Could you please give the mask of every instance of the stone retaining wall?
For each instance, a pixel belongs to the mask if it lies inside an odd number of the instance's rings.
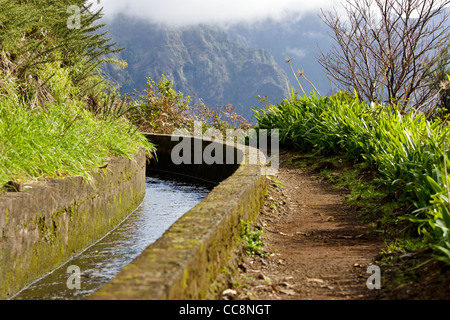
[[[145,171],[146,161],[145,152],[143,151],[135,156],[133,160],[123,158],[111,160],[107,167],[93,174],[93,184],[88,184],[80,177],[73,177],[59,180],[53,179],[34,184],[26,185],[23,192],[10,192],[0,197],[0,299],[8,298],[30,283],[52,270],[102,237],[112,229],[140,204],[145,194]]]
[[[179,141],[172,141],[170,136],[148,134],[148,139],[157,145],[158,166],[150,165],[147,170],[163,170],[195,176],[204,179],[221,181],[202,202],[185,214],[165,232],[163,236],[150,246],[130,264],[123,269],[114,279],[100,288],[89,299],[204,299],[210,287],[231,255],[233,248],[240,237],[240,219],[247,221],[255,219],[259,212],[266,188],[264,170],[264,158],[262,154],[251,149],[241,146],[223,145],[224,150],[231,150],[235,152],[235,160],[246,159],[240,164],[190,164],[174,165],[171,160],[171,152]],[[201,144],[203,150],[215,142],[202,141],[191,137],[184,137],[191,140],[193,146],[197,140]],[[254,155],[262,157],[260,163],[250,159]]]

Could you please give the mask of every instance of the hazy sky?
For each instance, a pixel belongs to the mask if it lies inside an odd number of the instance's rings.
[[[318,13],[321,8],[326,9],[330,8],[333,3],[338,3],[334,0],[225,0],[134,0],[130,1],[118,0],[101,0],[100,5],[104,7],[104,13],[106,17],[111,17],[117,13],[124,13],[131,14],[138,17],[147,18],[155,22],[161,22],[176,26],[188,25],[202,23],[209,24],[211,23],[228,24],[236,22],[249,22],[260,21],[269,18],[277,20],[300,18],[305,14]],[[95,0],[94,3],[99,2]]]

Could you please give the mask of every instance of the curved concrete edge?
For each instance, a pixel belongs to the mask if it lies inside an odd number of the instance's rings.
[[[23,192],[13,192],[0,196],[0,299],[6,299],[12,296],[32,282],[59,266],[104,236],[134,210],[142,201],[145,195],[145,177],[146,155],[144,150],[134,156],[133,159],[121,158],[112,159],[105,168],[92,173],[93,180],[90,184],[80,177],[73,177],[62,179],[51,179],[27,185]]]
[[[145,249],[143,253],[122,270],[113,280],[103,286],[87,299],[94,300],[99,299],[136,300],[140,299],[157,300],[202,299],[206,297],[211,286],[215,281],[221,270],[226,265],[240,237],[241,227],[241,220],[254,221],[258,215],[266,191],[265,158],[261,152],[241,145],[225,144],[224,148],[234,148],[245,161],[236,165],[230,176],[218,184],[203,201],[185,214],[166,231],[156,242]],[[227,172],[226,165],[214,164],[207,166],[184,165],[180,167],[161,162],[167,160],[174,145],[169,136],[148,134],[150,141],[158,145],[158,160],[161,166],[171,167],[175,171],[185,172],[190,169],[191,174],[203,178],[207,177],[212,178],[211,172],[217,173],[221,168]],[[250,161],[252,155],[257,154],[260,159],[257,163]],[[216,142],[202,140],[203,147]],[[197,139],[191,137],[185,139]]]

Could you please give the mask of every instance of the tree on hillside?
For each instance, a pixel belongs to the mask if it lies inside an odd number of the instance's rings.
[[[440,98],[439,90],[429,85],[428,76],[440,57],[435,53],[448,42],[449,25],[447,20],[450,14],[450,9],[444,8],[450,4],[450,0],[346,0],[342,11],[322,12],[321,18],[331,30],[331,35],[336,43],[327,54],[320,52],[319,63],[345,90],[356,91],[361,98],[370,102],[387,102],[420,109],[434,107]]]

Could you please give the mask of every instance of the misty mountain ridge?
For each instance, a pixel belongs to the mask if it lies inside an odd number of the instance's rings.
[[[217,27],[201,25],[190,27],[174,28],[155,24],[142,20],[120,15],[107,22],[107,29],[111,37],[118,42],[118,47],[125,46],[125,50],[120,53],[119,58],[124,60],[128,63],[128,67],[122,71],[107,65],[106,70],[119,84],[123,84],[122,93],[131,93],[134,89],[141,91],[146,88],[147,76],[157,82],[163,74],[168,79],[173,81],[175,90],[202,100],[210,108],[221,107],[229,103],[236,107],[236,111],[248,119],[252,118],[252,108],[262,106],[257,97],[267,97],[273,103],[279,102],[289,96],[288,76],[275,60],[268,50],[251,48],[230,40],[229,35],[223,30]]]
[[[309,14],[301,17],[301,19],[286,21],[276,21],[268,19],[254,24],[245,23],[235,24],[227,28],[226,31],[229,36],[230,40],[245,46],[257,48],[262,48],[270,52],[273,56],[275,60],[286,73],[289,79],[289,87],[293,87],[295,91],[300,91],[297,81],[290,67],[286,62],[287,57],[291,58],[291,64],[295,72],[299,70],[304,71],[305,76],[310,80],[322,95],[329,95],[332,93],[330,81],[321,65],[317,62],[321,50],[325,53],[329,51],[332,45],[332,39],[329,35],[330,30],[319,17],[318,14]],[[314,90],[313,88],[305,79],[299,78],[302,86],[307,94]]]

